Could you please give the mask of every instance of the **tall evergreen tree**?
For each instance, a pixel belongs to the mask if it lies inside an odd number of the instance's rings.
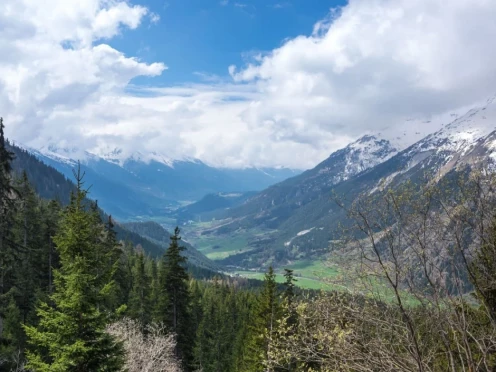
[[[41,288],[46,294],[51,295],[53,292],[53,268],[58,267],[59,261],[58,253],[55,247],[53,239],[58,229],[59,220],[61,212],[61,206],[56,200],[51,200],[47,203],[42,204],[40,213],[45,217],[42,224],[42,238],[41,242],[44,247],[44,254],[39,265],[42,272],[42,283]]]
[[[58,233],[54,238],[60,257],[61,268],[55,271],[55,290],[50,299],[53,304],[43,303],[36,309],[40,320],[38,327],[26,326],[25,330],[33,350],[27,353],[28,367],[37,371],[75,371],[79,372],[94,371],[117,371],[121,369],[123,362],[122,358],[123,352],[121,347],[105,330],[109,315],[100,309],[99,305],[108,293],[113,282],[104,283],[94,272],[103,266],[99,261],[103,245],[103,227],[86,205],[85,200],[87,192],[83,188],[82,174],[77,173],[77,192],[72,195],[70,204],[63,215]]]
[[[265,275],[263,287],[258,299],[252,324],[251,335],[249,342],[249,350],[250,356],[247,371],[264,371],[263,362],[269,360],[271,351],[270,348],[271,341],[276,333],[277,321],[280,315],[280,305],[278,300],[277,291],[276,276],[271,265]]]
[[[292,327],[296,324],[297,318],[296,310],[294,300],[295,302],[295,282],[297,281],[294,277],[293,270],[285,268],[284,273],[285,280],[284,285],[285,288],[282,296],[284,303],[284,309],[286,320],[288,326]]]
[[[133,278],[132,279],[133,283],[129,299],[128,314],[132,317],[140,321],[140,324],[144,327],[149,323],[150,311],[149,299],[150,293],[150,287],[149,278],[145,271],[145,258],[143,252],[138,252],[137,258],[135,261],[132,274]]]
[[[108,311],[113,311],[118,310],[119,305],[123,305],[119,299],[120,289],[116,277],[118,270],[119,270],[120,260],[123,253],[122,247],[117,240],[117,235],[114,229],[114,224],[112,216],[108,216],[107,221],[104,226],[104,234],[101,253],[98,254],[100,266],[99,271],[100,286],[110,282],[108,289],[108,293],[104,296],[104,300],[102,304]],[[98,211],[97,222],[100,218],[100,211]]]
[[[11,164],[14,158],[13,154],[6,148],[6,140],[4,136],[4,128],[3,119],[0,117],[0,352],[6,342],[3,335],[4,329],[4,320],[7,314],[6,309],[11,300],[13,295],[11,291],[13,284],[13,265],[15,261],[17,252],[17,245],[13,242],[12,231],[12,227],[14,223],[14,212],[15,208],[14,199],[16,193],[12,183],[12,178],[11,176],[12,168]]]
[[[40,214],[40,209],[41,203],[27,178],[27,174],[23,172],[21,177],[16,182],[16,188],[18,192],[18,196],[16,199],[16,222],[13,228],[13,237],[18,245],[17,250],[16,259],[13,264],[14,276],[14,285],[18,293],[17,300],[24,323],[31,314],[37,299],[36,292],[41,286],[41,275],[42,277],[40,262],[43,256],[43,247],[40,243],[42,239],[41,235],[42,231],[42,217]]]
[[[186,259],[181,253],[186,249],[180,245],[181,236],[179,236],[180,230],[176,227],[169,246],[164,254],[162,264],[160,270],[160,276],[161,296],[159,312],[161,318],[168,327],[170,331],[177,335],[177,342],[176,351],[177,355],[182,361],[185,370],[190,370],[193,362],[194,331],[192,328],[191,301],[188,282],[189,278],[188,274],[185,268]]]

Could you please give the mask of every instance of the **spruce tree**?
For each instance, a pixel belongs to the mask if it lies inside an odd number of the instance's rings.
[[[85,200],[87,192],[83,188],[82,175],[78,172],[76,177],[77,189],[61,220],[59,230],[54,239],[60,258],[60,269],[54,271],[54,292],[50,297],[50,303],[41,303],[36,310],[40,320],[38,327],[25,326],[25,330],[33,349],[27,352],[28,368],[38,371],[75,371],[79,372],[102,371],[119,371],[123,365],[122,348],[105,330],[109,315],[98,307],[108,293],[113,282],[104,283],[95,273],[103,267],[100,263],[104,232],[102,224],[87,207]],[[107,273],[99,272],[103,277]]]
[[[249,362],[247,371],[264,371],[263,363],[269,360],[270,356],[270,349],[271,341],[276,333],[277,321],[280,315],[280,306],[277,295],[277,285],[273,268],[270,266],[264,278],[264,282],[262,290],[258,297],[251,329],[251,336],[249,340]]]
[[[296,328],[298,320],[298,315],[296,310],[295,297],[295,282],[297,281],[294,277],[293,270],[286,268],[284,274],[285,279],[284,284],[285,289],[282,295],[283,302],[282,305],[282,318],[279,325],[280,329],[278,337],[285,338],[292,337],[297,332]],[[286,370],[291,371],[296,370],[296,360],[293,358],[289,358]]]
[[[143,252],[138,252],[137,260],[136,258],[132,274],[133,276],[132,280],[133,282],[132,288],[129,299],[128,310],[128,314],[133,318],[139,320],[141,325],[144,327],[149,323],[150,311],[149,299],[150,293],[150,286],[149,279],[145,271],[145,260]]]
[[[109,282],[108,293],[103,298],[102,306],[109,311],[117,311],[119,312],[124,309],[117,309],[123,304],[120,300],[120,286],[116,279],[119,268],[121,256],[123,255],[122,247],[117,240],[117,235],[114,229],[114,224],[112,216],[108,216],[107,221],[104,226],[104,236],[102,244],[102,252],[98,255],[100,264],[98,277],[101,285]],[[100,220],[100,211],[98,211],[97,222]]]
[[[42,283],[41,287],[44,292],[50,296],[53,292],[53,269],[59,267],[59,261],[58,252],[56,251],[53,239],[57,231],[61,212],[61,206],[56,200],[50,200],[49,202],[42,205],[41,212],[42,216],[44,216],[42,226],[42,240],[41,242],[44,247],[44,253],[40,263]]]
[[[168,326],[169,330],[177,335],[176,355],[182,360],[183,366],[186,371],[191,370],[193,360],[194,332],[192,328],[191,303],[188,281],[189,277],[185,268],[186,258],[181,253],[186,249],[180,245],[181,236],[179,236],[180,230],[176,227],[174,233],[171,237],[170,245],[164,254],[159,276],[161,290],[158,313],[161,320]]]
[[[288,326],[292,327],[296,324],[297,320],[297,316],[295,306],[295,282],[297,281],[294,277],[293,270],[286,268],[284,275],[285,279],[284,286],[285,288],[282,296],[284,303],[284,309],[286,320]]]
[[[7,342],[3,337],[4,327],[4,320],[7,315],[6,310],[8,305],[12,298],[13,293],[11,292],[13,285],[13,265],[15,261],[18,247],[13,241],[12,230],[14,223],[15,200],[16,193],[12,183],[12,162],[15,156],[6,148],[6,140],[4,136],[4,128],[3,119],[0,117],[0,350]]]
[[[18,196],[16,199],[16,222],[13,231],[14,239],[17,245],[15,260],[13,263],[14,279],[14,285],[19,294],[16,296],[19,308],[21,312],[23,322],[27,321],[28,316],[32,316],[31,312],[37,299],[36,291],[40,289],[42,276],[40,262],[43,257],[43,247],[40,243],[42,239],[40,207],[41,203],[32,187],[28,181],[26,172],[23,172],[21,178],[16,181],[16,188],[18,192]]]

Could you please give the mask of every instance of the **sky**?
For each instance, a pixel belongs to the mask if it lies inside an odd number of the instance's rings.
[[[496,1],[492,0],[287,0],[43,0],[1,0],[0,5],[0,116],[4,117],[8,137],[29,147],[70,149],[80,155],[85,149],[101,155],[120,148],[123,158],[137,152],[157,152],[174,159],[197,158],[213,166],[244,167],[248,166],[310,168],[361,135],[380,132],[384,136],[402,132],[412,119],[427,119],[472,106],[496,93],[496,21]]]

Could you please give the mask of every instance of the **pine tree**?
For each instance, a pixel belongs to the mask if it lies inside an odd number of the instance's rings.
[[[149,265],[148,269],[150,280],[151,280],[150,285],[150,293],[149,297],[150,309],[150,317],[153,321],[154,317],[154,309],[153,304],[157,304],[160,297],[160,284],[158,271],[157,260],[151,259],[147,261]]]
[[[296,310],[295,297],[295,282],[297,281],[294,277],[293,270],[286,268],[284,274],[285,280],[284,285],[285,289],[282,295],[283,302],[282,305],[282,318],[279,324],[279,334],[275,337],[284,338],[292,337],[297,332],[296,328],[298,320],[298,315]],[[293,358],[289,358],[286,368],[287,371],[292,371],[296,369],[296,360]]]
[[[53,238],[57,231],[61,212],[61,206],[56,200],[51,200],[47,203],[42,203],[40,214],[44,216],[42,224],[41,244],[44,248],[44,254],[39,264],[41,272],[41,290],[50,296],[53,292],[53,269],[59,267],[59,260],[58,253],[55,248]]]
[[[16,222],[13,231],[14,239],[17,245],[17,253],[13,264],[14,278],[14,285],[19,294],[17,298],[18,305],[21,312],[23,322],[26,322],[32,311],[37,300],[36,291],[41,288],[41,267],[40,262],[43,256],[43,247],[40,241],[42,240],[41,235],[42,216],[40,214],[40,202],[34,190],[28,181],[26,172],[23,172],[21,178],[16,181],[16,188],[18,192],[18,196],[16,199]]]
[[[280,315],[280,306],[277,295],[277,286],[275,278],[276,276],[271,265],[264,277],[264,282],[262,290],[258,298],[257,305],[255,311],[249,344],[249,363],[247,371],[264,371],[264,363],[270,359],[270,349],[271,341],[276,333],[277,321]]]
[[[12,297],[12,293],[9,293],[13,286],[13,263],[15,262],[18,246],[13,242],[12,229],[14,222],[15,200],[16,193],[12,183],[12,178],[11,176],[12,168],[11,164],[14,158],[13,154],[7,149],[4,134],[4,128],[3,119],[0,117],[0,346],[6,342],[3,335],[4,329],[4,320],[7,314],[6,309]]]
[[[117,235],[114,229],[114,224],[112,216],[108,216],[107,221],[104,227],[104,235],[102,247],[102,251],[99,255],[100,266],[99,271],[99,279],[102,286],[105,283],[110,283],[108,290],[108,294],[104,295],[104,300],[102,304],[108,311],[122,311],[118,309],[122,304],[119,299],[120,291],[119,283],[115,280],[119,268],[121,256],[123,255],[122,247],[117,240]],[[97,221],[99,221],[99,210]]]
[[[9,367],[14,365],[16,354],[20,352],[25,342],[25,336],[21,326],[22,320],[21,313],[12,295],[9,302],[5,309],[5,319],[3,324],[4,326],[2,341],[0,345],[0,371],[3,367],[10,371]]]
[[[177,339],[176,354],[182,361],[185,370],[190,370],[192,365],[193,356],[194,332],[192,325],[191,311],[190,307],[191,303],[188,283],[189,277],[185,268],[186,258],[180,253],[186,249],[178,244],[181,239],[179,235],[180,231],[177,226],[171,238],[171,242],[163,257],[159,278],[162,291],[160,295],[158,314],[162,321],[168,326],[169,330],[177,335]]]
[[[295,306],[295,285],[294,283],[298,280],[294,279],[293,270],[286,268],[284,275],[285,279],[284,286],[285,288],[282,296],[284,303],[284,315],[287,319],[286,322],[289,327],[293,327],[297,321],[297,316]]]
[[[99,305],[108,293],[113,282],[104,283],[95,273],[103,266],[97,260],[101,259],[103,228],[92,212],[85,204],[86,192],[83,187],[82,175],[78,172],[76,176],[77,190],[73,195],[60,223],[60,229],[54,238],[60,257],[61,269],[54,271],[56,289],[50,298],[51,304],[41,303],[36,310],[40,320],[38,327],[25,326],[25,330],[33,350],[27,353],[28,368],[38,371],[75,371],[79,372],[94,371],[119,371],[122,366],[122,348],[105,330],[109,315],[99,309]]]
[[[139,320],[141,325],[144,327],[149,323],[150,311],[149,299],[150,293],[150,286],[149,279],[145,271],[145,260],[143,252],[138,252],[138,255],[135,261],[133,271],[133,284],[129,299],[128,314],[133,318]]]

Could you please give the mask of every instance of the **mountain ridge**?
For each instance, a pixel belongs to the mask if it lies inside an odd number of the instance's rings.
[[[340,195],[352,200],[361,193],[373,194],[382,192],[389,187],[394,188],[406,181],[419,182],[428,174],[439,180],[462,171],[466,168],[482,164],[496,165],[496,104],[494,98],[490,98],[481,106],[468,110],[464,115],[460,115],[437,131],[426,136],[405,149],[398,151],[390,141],[373,136],[365,136],[344,148],[333,153],[323,162],[302,174],[272,186],[249,199],[244,204],[229,211],[229,218],[218,228],[212,227],[208,234],[225,234],[242,229],[262,229],[271,233],[263,246],[258,246],[249,252],[231,256],[224,260],[224,264],[246,266],[264,265],[328,253],[329,242],[333,239],[333,231],[344,219],[343,213],[332,199],[332,195]],[[360,160],[362,155],[370,155],[365,162]],[[362,149],[371,149],[364,153]]]
[[[105,209],[124,220],[135,220],[142,216],[158,216],[166,214],[185,203],[195,202],[210,193],[239,191],[244,192],[262,189],[298,173],[298,171],[285,168],[277,169],[260,169],[256,168],[236,169],[213,168],[198,160],[190,161],[176,161],[172,164],[151,159],[148,163],[138,158],[129,158],[121,165],[90,153],[86,154],[84,160],[79,162],[70,156],[77,155],[77,151],[73,149],[65,149],[61,155],[57,149],[49,146],[43,151],[21,146],[45,163],[56,169],[67,177],[71,178],[73,169],[79,164],[86,173],[88,182],[94,186],[94,195]]]

